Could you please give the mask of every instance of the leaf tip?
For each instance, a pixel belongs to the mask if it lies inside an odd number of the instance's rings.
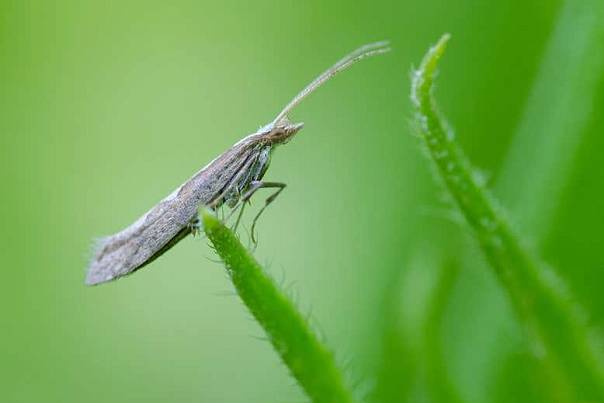
[[[430,55],[437,60],[440,58],[446,49],[448,43],[452,35],[448,33],[444,33],[441,37],[436,44],[432,46],[428,53],[428,58]]]
[[[433,82],[434,72],[435,72],[439,61],[446,49],[448,42],[452,36],[448,33],[444,33],[436,44],[430,48],[424,57],[419,67],[412,76],[412,92],[411,97],[415,106],[419,108],[422,102],[428,99]]]
[[[440,59],[444,53],[451,36],[449,33],[444,33],[441,37],[436,44],[431,47],[425,56],[422,62],[420,69],[424,71],[426,75],[432,76],[434,71],[435,70]]]
[[[212,212],[212,211],[205,207],[199,208],[199,214],[201,218],[204,230],[206,231],[213,231],[221,225],[219,221],[216,216]]]

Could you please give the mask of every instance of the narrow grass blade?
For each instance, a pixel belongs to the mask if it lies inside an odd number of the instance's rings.
[[[442,402],[459,403],[463,401],[448,371],[448,363],[443,348],[443,319],[451,299],[452,289],[459,271],[459,266],[453,258],[444,262],[442,250],[447,249],[431,244],[430,247],[418,247],[415,256],[407,261],[400,280],[392,284],[396,289],[388,302],[389,308],[389,326],[385,329],[383,357],[374,396],[374,401],[393,402]]]
[[[446,126],[437,109],[432,93],[435,73],[450,36],[445,35],[426,55],[413,77],[411,98],[416,110],[416,121],[430,157],[435,164],[437,173],[473,231],[483,251],[509,296],[511,302],[534,345],[534,351],[542,359],[543,367],[550,379],[551,395],[555,401],[604,401],[604,370],[583,317],[561,282],[541,262],[525,249],[518,236],[512,230],[491,196],[474,179],[471,167],[455,142],[452,133]]]
[[[272,345],[299,384],[313,402],[338,403],[353,402],[351,395],[346,386],[341,373],[335,362],[333,354],[322,344],[294,305],[278,287],[251,255],[241,244],[234,234],[209,212],[200,211],[205,232],[223,261],[230,277],[241,299],[266,333]]]
[[[549,229],[562,190],[566,183],[573,159],[593,111],[593,102],[600,88],[599,84],[604,77],[604,2],[600,0],[566,0],[544,57],[522,119],[511,145],[509,153],[504,163],[501,176],[498,180],[496,190],[509,210],[525,231],[538,242],[543,240]]]
[[[442,262],[438,268],[438,276],[435,288],[430,295],[430,299],[423,326],[423,333],[424,337],[423,344],[424,355],[427,367],[426,372],[430,380],[429,384],[433,398],[432,402],[438,402],[461,403],[463,401],[447,370],[447,363],[445,359],[446,355],[443,350],[442,335],[443,334],[441,329],[447,306],[450,302],[453,287],[460,268],[456,262]]]

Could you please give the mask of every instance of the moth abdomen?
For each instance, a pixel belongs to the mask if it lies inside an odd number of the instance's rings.
[[[98,241],[89,265],[87,276],[85,281],[87,285],[94,285],[106,282],[132,273],[158,257],[167,250],[166,245],[172,246],[191,231],[183,216],[184,210],[175,208],[178,207],[168,200],[158,205],[130,226],[115,234],[102,238]]]

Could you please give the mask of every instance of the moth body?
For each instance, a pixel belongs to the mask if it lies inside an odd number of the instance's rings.
[[[113,235],[101,238],[98,242],[88,269],[86,284],[94,285],[112,280],[138,270],[154,260],[179,241],[192,232],[200,205],[217,208],[225,203],[232,208],[252,182],[261,180],[269,165],[271,152],[276,145],[283,143],[302,128],[302,123],[294,124],[287,121],[281,125],[266,127],[240,141],[205,167],[127,228]]]
[[[315,79],[288,103],[272,122],[241,140],[211,162],[131,225],[116,234],[105,237],[99,240],[89,265],[85,282],[89,285],[104,283],[131,273],[143,267],[163,254],[195,229],[198,208],[203,205],[214,209],[224,205],[234,208],[248,199],[257,190],[264,187],[278,189],[267,201],[261,212],[286,186],[282,183],[261,181],[270,163],[271,154],[275,146],[286,143],[303,127],[303,123],[291,123],[287,115],[305,98],[316,89],[335,75],[363,58],[383,53],[388,51],[387,42],[379,42],[361,47],[342,59]],[[260,213],[253,219],[255,223]]]

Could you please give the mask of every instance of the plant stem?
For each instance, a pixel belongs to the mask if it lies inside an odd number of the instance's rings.
[[[604,400],[604,369],[598,360],[585,321],[562,284],[542,263],[526,250],[501,213],[496,207],[493,198],[474,180],[471,167],[440,117],[432,94],[434,77],[438,62],[444,51],[450,35],[444,35],[435,47],[430,49],[413,77],[411,98],[416,110],[416,120],[429,154],[436,166],[437,173],[471,227],[483,251],[509,296],[511,302],[534,345],[536,354],[541,358],[545,369],[551,380],[552,398],[558,401]]]
[[[242,245],[233,232],[224,226],[214,215],[204,210],[200,212],[205,232],[223,261],[230,277],[241,299],[266,333],[270,342],[301,387],[313,402],[338,403],[353,402],[352,397],[335,362],[333,354],[322,344],[293,304],[266,273],[253,257]]]

